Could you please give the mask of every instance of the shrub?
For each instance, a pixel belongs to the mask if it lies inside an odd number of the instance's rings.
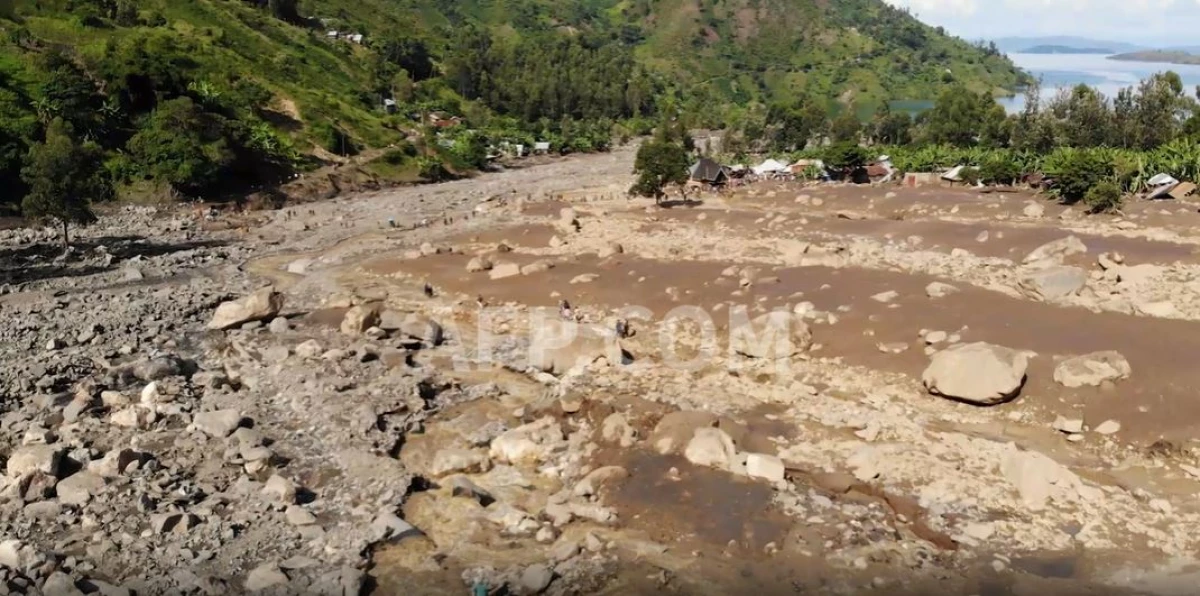
[[[1010,185],[1016,182],[1022,175],[1021,167],[1017,162],[1006,155],[997,154],[985,159],[978,170],[980,180],[985,184]]]
[[[975,186],[981,181],[980,169],[973,167],[964,167],[959,174],[962,184],[970,186]]]
[[[1082,199],[1092,213],[1110,212],[1119,210],[1123,203],[1123,196],[1119,187],[1113,182],[1109,180],[1104,180],[1091,187]]]
[[[402,144],[395,148],[387,150],[382,156],[383,161],[391,165],[400,165],[404,163],[409,159],[417,155],[416,148],[411,144],[407,142],[403,142]]]
[[[1060,149],[1049,156],[1046,161],[1045,172],[1053,178],[1055,191],[1066,203],[1073,203],[1083,199],[1090,189],[1103,181],[1111,178],[1114,171],[1113,163],[1104,150],[1097,149],[1087,150],[1071,149]]]
[[[825,154],[824,160],[831,168],[845,172],[851,172],[865,166],[869,157],[868,151],[854,142],[842,142],[830,146]]]
[[[423,179],[432,182],[437,182],[449,179],[451,177],[450,173],[438,158],[425,156],[418,159],[418,174]]]

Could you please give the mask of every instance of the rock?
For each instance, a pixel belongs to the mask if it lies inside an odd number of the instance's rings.
[[[523,275],[527,276],[545,272],[551,269],[555,265],[543,260],[539,260],[521,267],[519,272]]]
[[[905,352],[909,347],[908,343],[898,342],[890,342],[886,343],[881,343],[877,345],[877,349],[882,353],[899,354]]]
[[[314,515],[299,505],[292,504],[287,507],[285,511],[285,518],[290,525],[297,526],[315,525],[317,521]]]
[[[319,357],[323,352],[323,348],[320,343],[314,339],[310,339],[296,346],[295,353],[298,357],[309,359]]]
[[[431,256],[436,255],[441,253],[442,251],[439,247],[435,247],[431,242],[425,242],[420,245],[419,249],[419,253],[423,256]]]
[[[1062,239],[1050,242],[1035,249],[1024,258],[1023,264],[1042,264],[1046,265],[1061,264],[1066,257],[1077,254],[1087,253],[1087,248],[1081,240],[1073,235]]]
[[[74,580],[68,575],[60,571],[55,571],[49,575],[42,586],[41,593],[45,596],[83,596],[84,593],[76,587]]]
[[[16,571],[23,571],[24,567],[22,560],[21,552],[25,546],[20,541],[13,539],[0,541],[0,567],[4,567]]]
[[[947,341],[948,337],[947,333],[943,331],[932,331],[924,336],[924,341],[930,345],[941,343]]]
[[[63,452],[58,446],[50,445],[30,445],[18,448],[10,453],[7,463],[6,472],[9,478],[21,478],[36,473],[40,473],[55,477],[58,473]]]
[[[1120,431],[1121,427],[1120,423],[1114,420],[1107,420],[1098,425],[1093,431],[1102,435],[1110,435]]]
[[[451,495],[455,497],[465,497],[474,500],[484,507],[496,500],[491,494],[464,476],[455,476],[450,479],[449,484],[451,491]]]
[[[492,458],[508,463],[535,463],[543,461],[555,450],[566,444],[558,421],[548,416],[536,421],[504,432],[492,442],[489,453]]]
[[[555,319],[549,319],[534,329],[529,354],[529,365],[538,370],[558,375],[563,374],[577,366],[586,366],[602,358],[606,358],[610,364],[621,364],[625,362],[626,354],[618,340],[586,325]]]
[[[272,333],[279,334],[285,333],[291,330],[291,325],[289,320],[284,317],[274,317],[268,326],[268,330]]]
[[[1057,416],[1053,424],[1053,428],[1061,432],[1072,434],[1084,432],[1083,431],[1084,424],[1082,419],[1069,419],[1062,416]]]
[[[379,310],[376,306],[359,305],[351,308],[346,312],[340,325],[340,331],[345,334],[350,335],[359,335],[366,332],[369,328],[379,325]]]
[[[1038,203],[1032,202],[1027,203],[1022,212],[1025,217],[1034,218],[1040,218],[1044,216],[1045,210],[1044,206]]]
[[[549,586],[553,579],[553,573],[550,568],[543,564],[535,564],[527,567],[522,571],[519,581],[519,594],[538,594],[542,592]]]
[[[876,302],[885,303],[889,303],[896,299],[899,295],[899,293],[893,290],[883,292],[874,295],[870,298]]]
[[[679,454],[692,439],[697,429],[711,427],[717,423],[717,416],[706,411],[683,410],[669,413],[662,417],[651,434],[649,441],[655,450],[662,455]]]
[[[87,470],[105,478],[114,478],[119,476],[127,470],[132,464],[138,464],[148,457],[130,449],[114,449],[105,454],[103,458],[89,462]]]
[[[287,478],[274,474],[265,482],[262,493],[281,503],[290,505],[295,503],[297,494],[297,488],[294,482]]]
[[[285,584],[288,582],[288,578],[279,567],[276,563],[264,563],[251,571],[248,575],[243,585],[246,590],[252,592],[262,591],[273,586]]]
[[[201,523],[199,519],[196,515],[174,512],[170,513],[152,514],[150,517],[151,528],[155,534],[164,534],[172,532],[181,534]]]
[[[315,260],[308,258],[302,258],[291,262],[285,267],[286,272],[297,275],[305,275],[313,264]]]
[[[731,437],[719,428],[706,427],[695,429],[692,439],[688,443],[684,451],[684,457],[690,462],[696,465],[725,470],[731,470],[735,464],[736,450]]]
[[[598,251],[597,256],[602,259],[607,258],[624,253],[624,249],[621,244],[614,242],[610,242]]]
[[[128,266],[122,269],[121,280],[124,282],[131,282],[142,281],[145,277],[143,272],[135,266]]]
[[[958,288],[954,286],[940,282],[933,282],[926,286],[926,294],[931,298],[942,298],[958,292]]]
[[[1050,301],[1059,300],[1079,293],[1084,287],[1088,279],[1088,273],[1081,268],[1068,266],[1052,266],[1027,272],[1020,277],[1019,282],[1022,289],[1032,297]]]
[[[1171,301],[1167,300],[1166,301],[1148,302],[1139,302],[1134,305],[1137,311],[1144,315],[1148,316],[1164,318],[1173,318],[1179,316],[1179,311]]]
[[[1102,351],[1067,359],[1057,365],[1054,371],[1054,380],[1060,384],[1070,388],[1076,388],[1086,386],[1097,387],[1106,381],[1116,381],[1128,378],[1131,373],[1131,367],[1123,355],[1115,351]]]
[[[393,542],[398,542],[410,537],[423,535],[419,530],[392,512],[383,512],[373,520],[367,533],[370,540],[376,542],[387,540]]]
[[[225,302],[218,306],[212,318],[208,324],[209,329],[224,330],[239,326],[247,322],[260,321],[271,318],[278,314],[284,305],[284,296],[270,287],[265,287],[248,296],[236,301]]]
[[[594,281],[600,277],[599,274],[593,273],[584,273],[576,276],[570,280],[569,284],[577,284],[590,283]]]
[[[1053,494],[1055,486],[1079,485],[1079,480],[1073,473],[1052,459],[1038,452],[1013,450],[1001,461],[1001,472],[1010,483],[1016,488],[1024,503],[1030,510],[1037,511],[1043,510]]]
[[[469,260],[466,266],[466,270],[469,272],[479,272],[488,271],[493,269],[493,264],[487,257],[481,256],[476,256]]]
[[[746,472],[748,476],[755,478],[760,478],[772,482],[778,482],[783,480],[785,475],[785,467],[781,459],[773,455],[756,453],[748,453],[746,459]]]
[[[190,364],[173,355],[165,355],[151,358],[138,362],[131,370],[132,374],[138,379],[144,382],[151,382],[171,377],[184,375]]]
[[[232,409],[214,411],[198,413],[194,416],[192,424],[197,429],[214,438],[225,438],[234,432],[241,423],[242,417],[239,411]]]
[[[57,483],[56,489],[59,500],[62,504],[82,506],[92,499],[91,498],[104,490],[106,484],[104,478],[97,474],[85,471],[80,471],[66,478]]]
[[[759,316],[749,323],[743,323],[730,330],[730,350],[742,355],[755,358],[767,358],[776,359],[787,358],[807,350],[812,344],[812,334],[808,326],[801,317],[788,312],[776,311]]]
[[[990,236],[988,231],[984,230],[979,233],[976,237],[976,241],[982,243],[988,241]]]
[[[429,318],[419,314],[413,313],[407,316],[399,329],[402,334],[408,337],[419,340],[429,346],[437,346],[441,344],[443,340],[443,329],[441,325]]]
[[[109,415],[109,423],[121,427],[126,428],[145,429],[150,427],[154,423],[156,416],[152,409],[138,405],[135,405],[118,410]]]
[[[979,342],[951,347],[934,355],[929,366],[922,375],[923,384],[933,394],[961,400],[978,405],[993,405],[1011,399],[1018,394],[1024,382],[1028,359],[1024,353],[1004,347]]]
[[[162,401],[157,382],[151,382],[143,388],[140,394],[140,403],[145,406],[152,406],[166,400]]]
[[[470,474],[486,472],[491,466],[491,462],[485,453],[477,451],[453,448],[445,448],[437,451],[434,455],[429,472],[433,477],[442,477],[454,473],[466,473]]]
[[[549,247],[554,248],[560,248],[566,244],[562,239],[556,235],[551,237],[549,241]]]
[[[520,275],[522,274],[520,266],[515,263],[507,262],[495,264],[489,273],[489,278],[493,280],[497,280]]]
[[[630,475],[626,468],[619,466],[602,466],[592,471],[575,485],[573,489],[573,495],[580,497],[585,497],[595,495],[600,487],[605,483],[616,480],[623,480]]]
[[[617,443],[622,447],[627,448],[632,446],[636,439],[636,431],[629,423],[624,414],[617,412],[606,417],[601,424],[601,437],[606,442],[613,443]]]

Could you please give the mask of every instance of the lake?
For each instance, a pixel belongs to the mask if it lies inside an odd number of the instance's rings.
[[[1189,96],[1200,83],[1200,65],[1181,65],[1164,63],[1133,62],[1109,60],[1106,56],[1091,54],[1029,54],[1013,53],[1008,56],[1018,66],[1043,80],[1042,97],[1052,97],[1060,88],[1084,84],[1095,87],[1109,98],[1115,97],[1121,88],[1135,86],[1142,80],[1155,73],[1172,70],[1180,75]],[[999,101],[1011,112],[1020,111],[1025,103],[1022,94],[1011,98],[1004,98]]]

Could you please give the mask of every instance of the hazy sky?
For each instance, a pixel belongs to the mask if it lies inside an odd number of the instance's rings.
[[[908,7],[926,23],[943,26],[953,34],[969,39],[992,38],[1016,36],[1069,35],[1125,41],[1146,45],[1200,45],[1200,39],[1193,33],[1200,29],[1200,0],[885,0],[894,5]]]

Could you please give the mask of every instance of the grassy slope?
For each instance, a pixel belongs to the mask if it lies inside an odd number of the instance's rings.
[[[1016,88],[1022,80],[1016,68],[1002,56],[989,56],[964,41],[938,34],[935,30],[875,0],[657,0],[651,13],[642,19],[651,36],[639,50],[640,56],[678,79],[745,91],[758,81],[775,94],[787,94],[806,89],[820,97],[877,101],[881,99],[926,99],[936,96],[936,88],[943,83],[946,70],[975,90],[1000,93]],[[893,38],[901,25],[915,33],[915,49]]]
[[[644,38],[637,48],[638,57],[682,89],[710,94],[716,102],[737,104],[793,95],[803,89],[829,101],[855,99],[860,105],[886,99],[929,99],[944,82],[946,69],[976,90],[1010,90],[1019,84],[1018,73],[1004,57],[986,55],[962,41],[946,37],[875,0],[353,0],[301,0],[300,9],[305,16],[331,20],[332,27],[376,36],[391,31],[422,37],[438,56],[446,52],[452,30],[464,21],[479,23],[500,34],[517,35],[536,29],[640,29]],[[361,47],[326,40],[323,30],[290,26],[239,0],[145,0],[138,5],[143,15],[159,12],[169,23],[160,30],[180,45],[190,44],[201,76],[219,79],[233,72],[252,77],[275,93],[280,104],[293,103],[302,122],[286,126],[305,152],[312,145],[310,124],[332,121],[366,145],[381,146],[402,138],[403,119],[384,115],[363,93],[370,80],[370,51]],[[75,46],[84,56],[99,56],[108,40],[141,34],[148,28],[88,29],[66,10],[66,0],[17,0],[21,24],[42,40]],[[0,72],[17,85],[31,90],[38,77],[27,52],[18,51],[11,41],[0,37]],[[902,27],[917,33],[915,48],[896,42],[893,32]]]
[[[300,125],[323,121],[334,122],[367,144],[382,145],[403,138],[397,123],[359,97],[369,80],[364,48],[325,40],[321,31],[298,28],[271,18],[267,13],[235,0],[153,0],[141,3],[142,15],[158,12],[168,20],[167,27],[88,28],[67,13],[63,2],[41,1],[36,9],[28,3],[17,4],[21,24],[42,41],[72,46],[84,58],[99,58],[110,40],[118,42],[149,31],[170,36],[174,45],[190,48],[198,79],[220,79],[234,73],[255,79],[274,93],[280,116],[292,111],[299,112],[301,122],[278,121],[299,138],[298,147],[306,149],[308,129]],[[38,75],[32,67],[33,55],[19,53],[6,39],[0,43],[0,69],[10,72],[15,68],[27,80],[34,83]]]

